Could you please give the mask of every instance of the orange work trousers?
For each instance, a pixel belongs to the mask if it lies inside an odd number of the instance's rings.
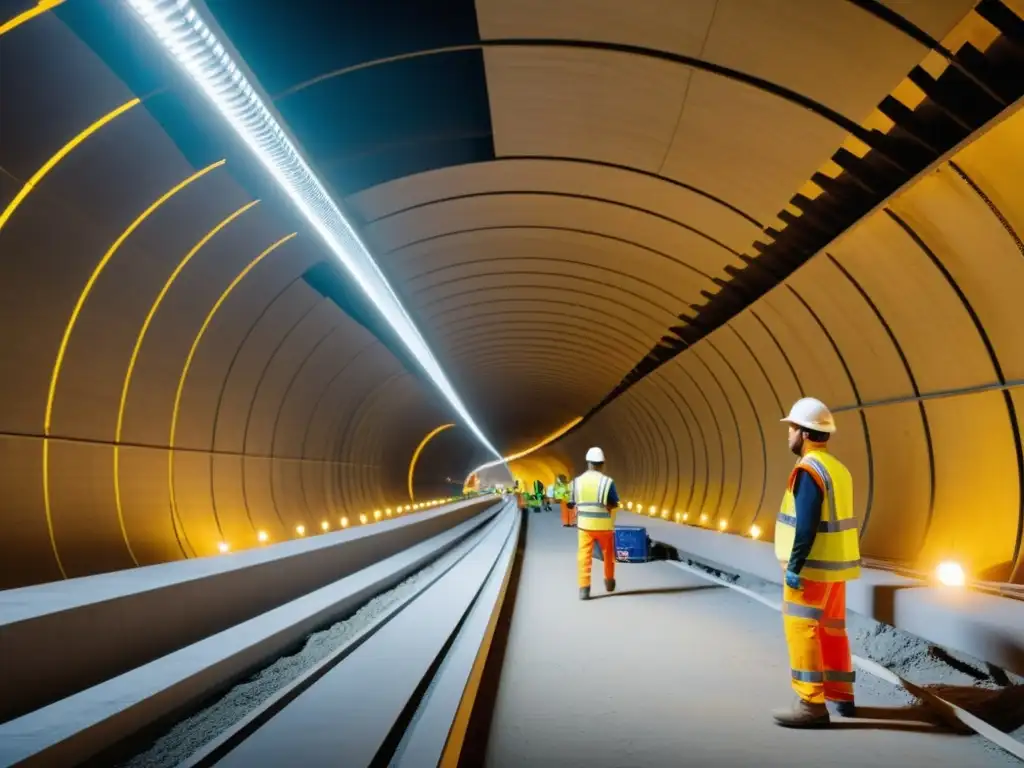
[[[796,590],[784,585],[783,615],[791,669],[792,686],[800,697],[809,703],[823,703],[827,701],[853,701],[855,680],[850,645],[846,628],[846,597],[845,582],[820,582],[803,579],[802,589]]]
[[[615,575],[615,561],[614,530],[594,531],[578,529],[578,584],[580,588],[591,586],[591,574],[594,544],[597,543],[601,550],[603,559],[605,579],[613,579]]]

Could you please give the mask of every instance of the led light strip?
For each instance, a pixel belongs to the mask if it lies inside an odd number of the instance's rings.
[[[501,461],[501,456],[472,419],[423,338],[368,250],[224,47],[188,0],[126,0],[156,37],[212,102],[242,140],[246,143],[304,217],[312,226],[393,328],[436,386],[481,443]]]

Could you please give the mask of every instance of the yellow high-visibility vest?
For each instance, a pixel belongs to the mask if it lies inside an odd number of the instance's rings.
[[[791,473],[777,519],[775,531],[775,552],[778,559],[785,564],[789,560],[795,540],[796,522],[795,499],[793,489],[798,470],[807,470],[823,491],[823,499],[821,519],[811,550],[800,575],[812,581],[833,582],[846,581],[858,578],[860,573],[859,531],[854,513],[852,477],[848,469],[837,459],[826,451],[814,450],[804,455]]]
[[[570,499],[571,491],[570,486],[560,483],[556,483],[554,487],[554,499],[561,501],[567,501]]]
[[[577,514],[577,526],[578,530],[605,531],[614,529],[615,510],[609,511],[607,507],[607,501],[612,482],[611,478],[597,471],[589,470],[575,479],[572,484],[571,499],[575,502]]]

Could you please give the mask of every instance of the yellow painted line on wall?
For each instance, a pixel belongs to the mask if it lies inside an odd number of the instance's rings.
[[[51,435],[53,413],[57,389],[68,346],[82,310],[102,272],[128,238],[160,207],[179,192],[211,171],[224,165],[226,161],[220,160],[193,174],[171,188],[141,213],[118,237],[97,264],[79,295],[65,328],[52,369],[44,415],[44,430],[42,469],[44,492],[44,509],[48,522],[52,517],[49,487],[49,442],[47,438]],[[129,555],[135,565],[140,565],[130,544],[120,505],[116,505],[119,526]]]
[[[35,6],[17,15],[0,26],[0,37],[7,33],[36,17],[66,2],[66,0],[40,0]]]
[[[0,231],[6,223],[28,195],[57,164],[87,139],[103,127],[141,102],[137,97],[116,108],[94,122],[64,145],[43,164],[24,185],[0,215]]]
[[[125,412],[133,375],[140,351],[152,321],[168,292],[180,274],[192,259],[212,238],[236,219],[259,203],[258,199],[242,206],[213,227],[183,258],[168,278],[152,305],[141,327],[131,354],[122,387],[115,430],[113,462],[115,501],[119,516],[123,517],[123,508],[120,490],[120,444],[123,432]],[[177,518],[172,515],[172,523],[178,524]]]
[[[410,500],[415,501],[413,483],[415,466],[422,451],[429,442],[438,434],[455,426],[455,424],[443,424],[430,432],[426,435],[417,447],[410,461],[408,472],[408,491]]]
[[[225,289],[207,314],[189,350],[179,378],[174,400],[169,434],[168,471],[169,496],[171,501],[172,515],[178,517],[174,481],[174,452],[180,407],[185,386],[195,355],[202,340],[217,312],[240,282],[262,261],[281,246],[297,236],[297,233],[291,233],[274,242],[249,263],[232,281]]]

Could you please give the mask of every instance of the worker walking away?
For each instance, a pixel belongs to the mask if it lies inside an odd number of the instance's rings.
[[[580,600],[588,600],[590,596],[592,561],[595,543],[600,547],[604,566],[604,584],[607,592],[614,592],[616,587],[615,578],[614,524],[615,512],[619,504],[619,499],[613,479],[603,473],[605,459],[603,451],[595,446],[586,453],[587,470],[573,481],[568,506],[576,509],[578,534],[578,574],[579,596]]]
[[[560,510],[560,516],[563,527],[567,527],[575,524],[575,512],[569,509],[568,504],[570,500],[571,487],[565,475],[559,474],[556,479],[554,490],[554,499],[558,503]]]
[[[535,479],[533,482],[533,489],[531,505],[535,514],[541,512],[544,499],[544,484],[539,480]]]
[[[555,484],[550,484],[545,488],[544,503],[544,509],[547,513],[552,511],[551,503],[554,498]]]
[[[789,448],[800,457],[789,478],[775,530],[775,552],[785,570],[783,602],[784,625],[790,660],[792,684],[797,696],[791,709],[773,712],[776,723],[788,727],[812,727],[826,725],[831,721],[826,702],[834,702],[839,716],[854,717],[854,675],[850,646],[846,628],[846,582],[860,576],[859,532],[854,513],[852,477],[847,468],[827,450],[827,442],[836,429],[832,414],[822,402],[809,397],[796,402],[783,422],[789,424]]]

